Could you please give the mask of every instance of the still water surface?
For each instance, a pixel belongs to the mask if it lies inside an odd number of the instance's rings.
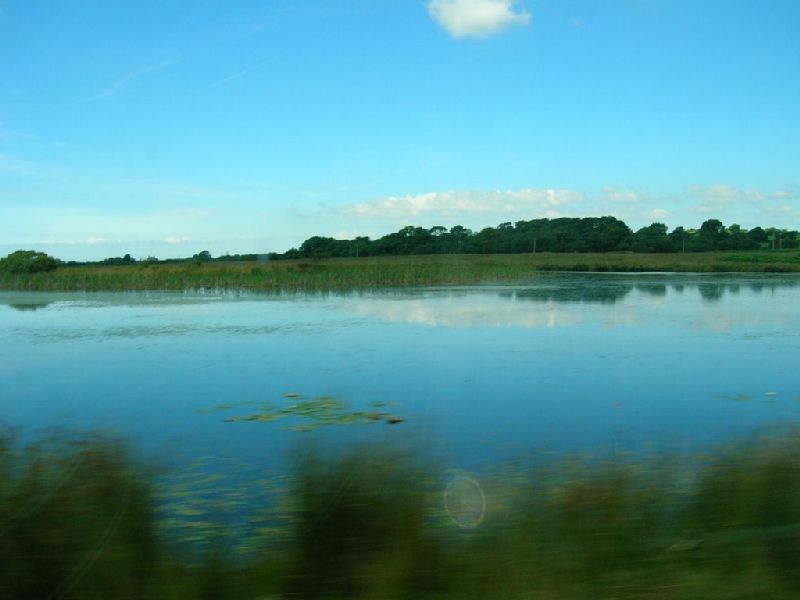
[[[124,434],[148,455],[174,465],[198,456],[230,457],[265,468],[278,465],[288,449],[320,440],[335,444],[363,438],[406,442],[438,456],[454,468],[473,469],[534,453],[595,452],[698,451],[708,444],[800,419],[800,277],[675,275],[572,275],[546,275],[526,285],[401,290],[333,295],[262,295],[242,293],[0,293],[0,407],[3,423],[29,433],[55,426],[105,429]],[[231,422],[224,419],[253,413],[255,403],[212,412],[206,409],[222,404],[273,402],[277,407],[295,401],[285,394],[335,397],[355,411],[381,405],[405,421],[391,426],[382,421],[327,427],[304,433],[285,431],[284,422]]]

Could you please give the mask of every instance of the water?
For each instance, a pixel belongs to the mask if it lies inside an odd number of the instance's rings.
[[[236,460],[248,465],[279,466],[288,449],[318,441],[336,444],[364,438],[403,442],[439,456],[450,467],[471,469],[533,454],[575,452],[645,452],[650,448],[693,452],[715,442],[800,418],[800,379],[795,372],[800,341],[800,279],[796,277],[645,274],[632,276],[572,274],[541,277],[524,286],[486,286],[325,295],[262,295],[239,293],[0,293],[0,405],[4,423],[31,433],[51,427],[96,428],[122,433],[162,463],[179,465],[201,456]],[[381,420],[300,433],[284,430],[290,419],[270,423],[225,421],[257,412],[258,403],[269,401],[279,408],[297,401],[284,395],[333,396],[353,411],[379,410],[404,419],[393,426]],[[206,410],[221,404],[244,404],[227,410]]]

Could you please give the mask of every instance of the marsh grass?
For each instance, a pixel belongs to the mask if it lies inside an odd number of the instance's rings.
[[[475,527],[458,527],[443,505],[442,492],[447,479],[434,460],[403,448],[364,446],[335,451],[318,448],[296,455],[272,514],[284,527],[280,537],[260,539],[257,552],[241,556],[223,534],[199,556],[158,539],[152,472],[135,460],[121,441],[99,436],[55,436],[29,445],[5,436],[0,447],[0,597],[7,598],[596,598],[796,598],[800,592],[800,435],[792,431],[716,449],[701,456],[564,460],[544,465],[512,465],[473,474],[486,496],[485,517]]]
[[[769,252],[753,251],[674,254],[635,254],[629,253],[573,254],[542,253],[523,255],[449,255],[378,257],[353,259],[299,260],[229,263],[183,263],[61,267],[52,272],[24,274],[0,273],[0,289],[12,290],[71,291],[170,290],[205,289],[236,289],[281,291],[368,289],[491,283],[526,283],[538,272],[553,271],[624,272],[770,272],[779,273],[800,272],[800,251]]]

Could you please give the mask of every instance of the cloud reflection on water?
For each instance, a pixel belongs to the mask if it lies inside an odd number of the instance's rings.
[[[491,297],[480,296],[476,298],[460,299],[454,302],[452,298],[438,299],[424,299],[397,301],[375,300],[356,303],[355,311],[359,316],[392,322],[413,323],[442,327],[503,326],[529,328],[550,328],[580,325],[584,320],[584,314],[566,308],[560,309],[548,306],[538,310],[521,303],[507,301],[497,296]]]
[[[785,325],[786,317],[776,315],[766,324],[756,309],[760,295],[766,292],[774,294],[785,288],[796,288],[800,283],[800,279],[792,278],[778,280],[755,276],[738,278],[735,282],[726,277],[656,275],[642,280],[641,276],[565,275],[543,279],[541,283],[523,287],[510,286],[449,289],[396,291],[391,294],[376,293],[358,298],[354,305],[355,312],[362,317],[396,323],[414,323],[437,327],[493,327],[550,328],[584,325],[588,320],[597,319],[606,327],[635,326],[652,314],[652,310],[673,310],[678,321],[683,319],[681,308],[688,303],[699,306],[694,318],[686,323],[688,327],[723,331],[762,325]],[[736,304],[728,304],[722,301],[728,296],[737,298]]]
[[[382,322],[422,324],[433,327],[463,328],[484,326],[489,327],[552,328],[575,327],[593,321],[607,328],[635,326],[658,311],[669,310],[675,323],[686,318],[685,307],[695,305],[693,317],[684,323],[688,328],[732,331],[742,327],[785,326],[790,319],[784,313],[774,314],[769,323],[763,323],[758,307],[765,294],[775,295],[800,285],[800,277],[745,275],[639,274],[572,274],[540,274],[526,286],[472,286],[456,288],[380,290],[322,294],[268,294],[228,290],[219,294],[165,293],[1,293],[0,303],[15,312],[37,313],[23,322],[36,329],[32,337],[59,338],[172,337],[197,334],[236,336],[298,331],[313,333],[322,326],[314,320],[340,319],[336,313],[354,313],[360,318]],[[85,320],[73,327],[39,330],[40,317],[55,311],[143,305],[156,309],[180,308],[176,314],[162,322],[166,314],[152,314],[153,321],[119,323],[111,314],[87,327]],[[239,316],[232,320],[230,302],[244,302],[248,309],[233,311]],[[203,319],[192,318],[189,307],[205,314]],[[276,303],[265,313],[263,301]],[[736,298],[736,302],[725,302],[726,298]]]

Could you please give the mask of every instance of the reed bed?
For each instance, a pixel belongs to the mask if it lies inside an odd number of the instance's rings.
[[[654,254],[609,253],[603,254],[453,255],[383,257],[340,259],[271,261],[267,262],[139,264],[120,266],[87,266],[61,267],[53,272],[25,274],[0,273],[0,289],[38,291],[89,291],[231,289],[282,291],[368,289],[492,283],[522,283],[528,281],[538,272],[552,271],[595,272],[720,272],[787,273],[800,272],[800,251],[764,252],[753,251],[733,253]]]

